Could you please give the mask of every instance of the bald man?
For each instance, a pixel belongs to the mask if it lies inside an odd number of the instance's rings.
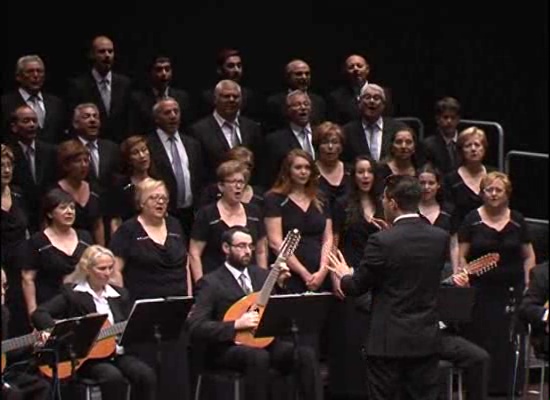
[[[284,91],[271,95],[267,100],[267,107],[268,111],[267,120],[267,130],[270,131],[283,128],[287,123],[286,112],[286,97],[288,93],[297,90],[307,93],[311,101],[312,108],[311,119],[313,125],[316,125],[326,120],[326,104],[324,99],[319,95],[312,92],[310,88],[311,82],[311,70],[309,65],[304,60],[296,59],[289,62],[285,67],[285,75],[287,87]]]
[[[101,137],[119,143],[127,137],[128,131],[131,91],[131,80],[125,76],[112,71],[115,59],[115,49],[112,40],[105,36],[98,36],[91,42],[89,57],[91,64],[91,70],[70,81],[67,96],[70,110],[74,110],[78,104],[87,103],[94,103],[99,110],[102,123]]]

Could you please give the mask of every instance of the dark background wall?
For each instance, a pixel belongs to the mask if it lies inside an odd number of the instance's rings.
[[[282,68],[290,58],[301,57],[310,63],[313,71],[313,87],[323,93],[340,83],[339,68],[344,57],[352,51],[366,55],[372,67],[371,80],[393,88],[396,114],[420,117],[429,127],[433,125],[433,103],[439,96],[452,95],[462,101],[466,118],[499,121],[506,131],[506,150],[515,149],[548,153],[548,5],[546,1],[501,2],[445,1],[428,5],[423,2],[353,1],[289,1],[200,1],[140,1],[125,5],[115,1],[108,3],[73,2],[63,8],[55,2],[23,2],[11,4],[2,27],[7,46],[2,58],[2,90],[12,88],[14,61],[23,54],[38,53],[44,57],[47,68],[47,86],[50,91],[63,94],[67,78],[87,69],[86,50],[93,35],[104,33],[114,38],[117,54],[117,69],[138,80],[143,78],[145,63],[156,50],[165,51],[174,57],[177,84],[193,93],[214,82],[215,76],[215,52],[224,46],[237,46],[244,55],[246,83],[267,93],[277,90],[282,83]]]

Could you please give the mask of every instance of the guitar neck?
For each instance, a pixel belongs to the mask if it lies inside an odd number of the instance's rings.
[[[23,336],[10,339],[1,342],[1,347],[2,353],[5,353],[34,345],[38,337],[38,333],[32,333]]]
[[[103,328],[98,336],[97,341],[102,340],[111,337],[115,336],[123,332],[128,322],[129,321],[123,321],[106,328]]]
[[[271,270],[263,285],[258,297],[257,305],[261,306],[265,306],[268,302],[274,286],[277,281],[280,272],[280,268],[276,262],[275,265]]]

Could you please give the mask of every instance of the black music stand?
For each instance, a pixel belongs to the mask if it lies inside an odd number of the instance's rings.
[[[265,337],[278,337],[291,335],[294,348],[294,369],[298,364],[298,356],[299,334],[307,334],[318,333],[325,318],[330,302],[334,300],[332,293],[301,293],[303,294],[281,295],[275,295],[271,296],[254,336],[258,338]],[[297,386],[295,383],[294,388],[294,398],[298,399],[298,393]],[[294,376],[298,377],[297,372]]]
[[[161,342],[175,340],[179,338],[183,325],[192,306],[194,301],[193,297],[182,297],[174,297],[147,299],[142,299],[135,302],[129,317],[128,322],[120,340],[120,346],[128,346],[133,344],[152,343],[156,344],[156,364],[155,368],[159,385],[160,383],[160,373],[162,362]]]
[[[439,319],[445,323],[460,322],[467,322],[471,321],[473,307],[475,303],[476,289],[472,287],[446,287],[444,286],[439,288],[438,295],[438,307]]]
[[[61,399],[60,386],[60,382],[58,374],[58,364],[62,362],[71,361],[71,377],[73,376],[77,365],[77,360],[86,357],[90,351],[104,323],[107,318],[107,314],[90,314],[90,315],[57,321],[53,328],[47,341],[36,353],[37,365],[48,365],[52,371],[52,388],[51,399]]]

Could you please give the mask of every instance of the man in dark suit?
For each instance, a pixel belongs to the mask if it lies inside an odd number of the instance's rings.
[[[361,264],[354,269],[353,274],[340,253],[329,257],[331,270],[339,277],[342,290],[347,296],[356,296],[372,290],[372,306],[365,347],[367,374],[368,398],[374,400],[394,399],[400,393],[403,399],[434,400],[438,395],[438,331],[437,294],[440,284],[441,271],[448,251],[449,235],[444,231],[425,222],[417,212],[421,194],[421,188],[417,178],[409,176],[395,176],[387,181],[382,201],[386,220],[394,225],[390,229],[381,231],[369,237]]]
[[[286,109],[287,123],[286,127],[271,133],[266,138],[266,160],[264,168],[264,183],[267,187],[271,187],[277,177],[282,161],[290,151],[296,148],[302,149],[310,153],[315,159],[315,151],[313,145],[311,119],[312,106],[308,94],[299,90],[289,93],[286,97]]]
[[[145,90],[132,92],[131,126],[130,131],[135,134],[152,131],[156,127],[152,113],[153,107],[158,100],[169,97],[173,98],[178,102],[182,117],[182,125],[187,126],[190,124],[194,117],[188,92],[172,87],[173,71],[171,59],[166,56],[156,56],[150,66],[149,74],[150,84]]]
[[[531,325],[531,339],[535,352],[538,356],[548,358],[549,344],[549,312],[548,308],[549,294],[549,266],[548,261],[531,268],[530,275],[529,286],[522,300],[519,310],[520,316],[523,320]]]
[[[93,186],[100,196],[100,201],[101,213],[104,217],[104,226],[110,227],[111,219],[114,215],[112,196],[114,192],[115,175],[120,169],[120,151],[118,145],[110,140],[99,137],[101,125],[100,114],[96,105],[92,103],[85,103],[76,106],[73,115],[73,129],[76,136],[90,151],[90,170],[88,176],[88,180]]]
[[[183,135],[179,132],[180,120],[180,114],[179,105],[175,99],[167,98],[157,102],[152,110],[156,125],[156,130],[148,135],[148,146],[159,178],[163,180],[167,187],[170,195],[169,206],[169,212],[180,221],[184,233],[189,237],[193,220],[193,207],[198,201],[203,185],[203,171],[204,167],[201,146],[194,138],[187,135]]]
[[[5,94],[1,96],[2,114],[2,127],[4,132],[9,132],[10,117],[14,110],[23,105],[27,105],[33,109],[37,116],[37,120],[40,130],[40,137],[43,141],[54,144],[64,140],[65,135],[66,121],[65,107],[61,99],[53,95],[43,91],[43,86],[45,79],[45,68],[43,60],[37,55],[27,55],[18,59],[16,66],[16,71],[15,75],[18,86],[16,90]]]
[[[366,154],[371,156],[374,160],[379,161],[383,159],[389,152],[391,138],[393,134],[404,127],[404,124],[389,117],[383,117],[383,113],[386,105],[386,95],[384,89],[379,85],[369,83],[362,88],[360,106],[361,117],[349,123],[344,126],[344,132],[346,139],[342,159],[348,162],[352,162],[356,156]]]
[[[123,75],[112,72],[115,54],[113,42],[108,37],[98,36],[93,40],[90,52],[90,58],[93,64],[92,70],[69,82],[69,87],[67,96],[70,110],[74,110],[78,104],[87,103],[94,103],[100,112],[100,117],[102,122],[101,137],[120,143],[128,136],[129,115],[131,96],[131,82],[129,78]]]
[[[267,102],[267,131],[278,129],[286,125],[286,97],[289,92],[296,90],[300,90],[307,93],[311,102],[311,119],[314,124],[318,124],[325,121],[327,107],[324,99],[319,95],[310,90],[311,80],[311,72],[310,67],[305,61],[296,59],[288,63],[285,68],[287,86],[287,90],[268,97]]]
[[[9,142],[14,154],[13,184],[21,189],[26,203],[29,220],[29,231],[33,233],[39,229],[41,202],[42,197],[54,183],[56,179],[56,147],[39,139],[40,134],[36,112],[29,106],[23,105],[18,107],[12,112],[11,125],[11,135]]]
[[[225,153],[232,148],[238,146],[244,146],[253,152],[256,160],[262,160],[261,154],[262,146],[262,135],[260,126],[255,122],[243,116],[239,112],[241,106],[242,94],[239,84],[231,80],[222,80],[215,87],[215,108],[212,114],[196,122],[191,128],[191,133],[200,143],[205,157],[207,180],[213,182],[216,178],[216,169],[223,160]],[[258,181],[254,175],[252,181]]]
[[[263,118],[264,108],[263,103],[264,101],[258,93],[250,88],[242,85],[243,72],[244,72],[241,53],[236,49],[224,49],[218,54],[217,61],[217,74],[219,80],[231,80],[241,85],[241,107],[240,112],[245,116],[259,123]],[[205,116],[209,114],[215,105],[215,98],[214,87],[210,87],[201,93],[201,116]]]
[[[203,358],[211,368],[233,369],[244,373],[245,385],[245,395],[247,399],[268,400],[269,374],[270,366],[279,370],[288,371],[294,363],[294,351],[291,343],[276,339],[264,349],[234,344],[237,331],[255,329],[260,321],[258,311],[247,312],[234,321],[223,321],[225,314],[233,304],[247,294],[261,289],[270,272],[251,263],[253,248],[252,236],[247,228],[237,226],[230,229],[222,234],[222,247],[226,257],[226,262],[216,270],[204,276],[198,283],[195,296],[195,303],[186,322],[192,339],[205,347],[206,353]],[[298,355],[297,376],[302,394],[304,400],[315,400],[322,399],[322,388],[318,363],[312,348],[301,346],[297,350]],[[284,266],[277,282],[280,287],[290,275],[288,267]]]
[[[460,103],[455,98],[449,97],[444,97],[436,102],[435,109],[435,115],[437,130],[434,134],[427,137],[423,142],[427,160],[429,161],[444,175],[458,168],[460,163],[456,143],[458,135],[457,128],[460,121],[461,109]]]

